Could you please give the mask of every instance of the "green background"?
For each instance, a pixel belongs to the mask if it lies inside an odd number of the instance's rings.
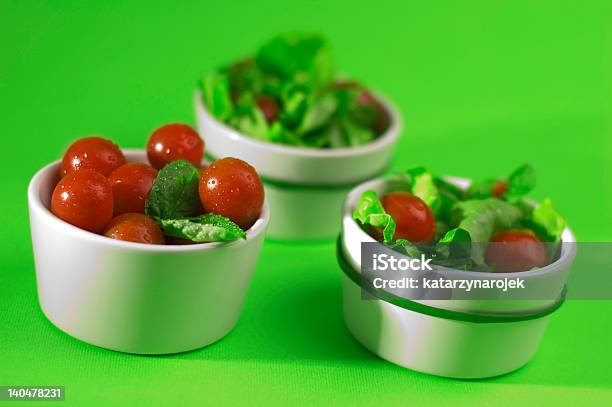
[[[550,196],[567,218],[581,241],[609,241],[612,236],[612,143],[608,105],[612,17],[609,1],[499,1],[397,2],[328,1],[259,3],[123,1],[92,2],[0,0],[0,125],[2,148],[2,197],[0,204],[1,269],[0,277],[0,385],[66,385],[68,404],[147,405],[154,403],[271,404],[468,405],[575,405],[612,400],[611,302],[569,302],[553,317],[539,352],[527,366],[509,375],[482,381],[447,380],[402,369],[373,356],[357,344],[346,331],[341,314],[340,273],[335,263],[333,241],[306,245],[271,242],[265,243],[239,325],[222,341],[199,351],[164,357],[142,357],[111,352],[81,343],[55,329],[41,313],[37,300],[26,204],[26,185],[36,169],[59,157],[72,139],[99,133],[126,147],[142,147],[153,128],[170,121],[193,122],[192,93],[199,75],[251,51],[273,33],[297,28],[324,32],[333,44],[339,70],[361,80],[390,97],[401,110],[406,124],[393,165],[394,171],[423,163],[435,172],[477,177],[504,175],[523,162],[534,163],[540,180],[535,197]]]

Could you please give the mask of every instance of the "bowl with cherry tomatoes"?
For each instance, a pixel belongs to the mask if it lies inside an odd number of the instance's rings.
[[[506,178],[475,181],[453,177],[436,177],[421,166],[397,175],[373,180],[360,185],[349,193],[343,206],[342,233],[338,241],[338,261],[343,271],[344,320],[351,334],[367,348],[381,357],[398,365],[426,373],[453,378],[484,378],[508,373],[526,364],[537,350],[551,315],[563,302],[567,277],[576,253],[575,237],[549,198],[537,204],[526,196],[535,186],[535,173],[531,166],[523,165]],[[460,280],[494,286],[498,280],[522,279],[526,288],[501,293],[496,290],[467,290],[463,287],[411,287],[416,289],[373,286],[364,268],[370,267],[362,257],[372,253],[385,253],[407,261],[421,257],[432,259],[432,270],[423,275],[430,280]]]
[[[401,130],[400,116],[390,102],[359,82],[340,78],[335,71],[328,42],[320,36],[306,33],[288,33],[273,37],[259,48],[253,57],[243,59],[203,76],[195,95],[196,116],[200,132],[207,135],[207,154],[212,157],[223,157],[231,153],[253,165],[262,177],[270,206],[274,214],[268,232],[269,237],[286,240],[305,240],[330,239],[338,235],[340,227],[337,219],[344,197],[356,184],[379,175],[388,167]]]
[[[202,347],[219,340],[236,325],[263,241],[269,215],[262,184],[255,169],[244,161],[230,157],[203,164],[204,142],[190,126],[172,123],[156,130],[149,137],[146,150],[121,149],[110,140],[100,137],[89,137],[77,140],[66,151],[63,158],[44,167],[36,173],[29,184],[28,199],[39,299],[42,310],[49,320],[61,330],[82,341],[116,351],[141,354],[160,354],[181,352]]]

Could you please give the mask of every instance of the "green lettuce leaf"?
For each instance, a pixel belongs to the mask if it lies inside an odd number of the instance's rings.
[[[229,124],[240,132],[260,140],[266,140],[268,136],[269,127],[267,122],[263,113],[256,103],[252,94],[248,92],[242,94],[236,104],[235,113],[233,117],[229,120]]]
[[[452,208],[456,202],[464,200],[466,193],[461,189],[455,185],[450,183],[439,177],[434,177],[434,183],[440,196],[440,204],[437,212],[436,219],[448,224],[451,222],[452,212]]]
[[[471,237],[468,231],[464,229],[458,227],[450,230],[445,233],[440,239],[438,243],[458,243],[456,242],[465,243],[471,243]]]
[[[308,97],[305,89],[291,84],[289,84],[283,88],[281,92],[281,100],[283,108],[281,115],[281,119],[284,125],[294,128],[301,122],[308,106]]]
[[[522,212],[516,206],[501,200],[493,198],[479,200],[470,200],[456,203],[453,207],[453,224],[468,233],[471,241],[478,244],[472,245],[472,258],[476,264],[484,264],[484,253],[485,243],[489,242],[493,234],[499,231],[511,228],[521,218]]]
[[[434,215],[437,215],[441,205],[441,198],[437,188],[434,182],[434,177],[423,167],[417,167],[406,171],[410,178],[411,192],[413,194],[422,200],[431,208]]]
[[[225,122],[233,115],[234,110],[230,94],[229,81],[227,75],[222,73],[211,73],[204,76],[200,83],[200,86],[204,103],[212,115]]]
[[[508,188],[505,197],[510,200],[522,197],[530,192],[535,187],[536,181],[535,170],[531,165],[525,164],[514,171],[508,178]]]
[[[436,246],[436,255],[437,261],[442,260],[454,259],[455,261],[451,263],[444,263],[446,266],[451,265],[456,266],[462,264],[464,265],[471,264],[471,238],[469,232],[461,228],[454,228],[447,231],[439,240]]]
[[[566,226],[566,221],[556,210],[553,205],[551,199],[546,198],[539,206],[533,210],[530,221],[531,224],[535,226],[538,230],[535,230],[536,233],[545,235],[543,240],[549,242],[556,242],[560,241],[563,232]]]
[[[489,178],[491,179],[480,180],[478,181],[473,181],[468,189],[467,194],[470,199],[484,199],[492,197],[492,191],[493,187],[497,181],[496,179]]]
[[[227,73],[230,88],[233,94],[238,95],[247,92],[258,94],[262,92],[264,79],[253,58],[249,58],[235,63],[221,71]]]
[[[335,148],[340,148],[347,147],[348,145],[345,135],[337,121],[333,121],[328,127],[325,131],[326,131],[328,135],[329,143],[330,147]]]
[[[201,209],[198,187],[199,187],[200,174],[197,168],[187,161],[182,160],[178,160],[168,164],[160,170],[155,180],[151,190],[145,202],[145,213],[149,216],[155,219],[169,219],[190,216],[197,214]]]
[[[367,225],[384,229],[383,230],[383,238],[384,242],[392,242],[396,224],[392,217],[386,213],[377,195],[374,191],[368,190],[363,193],[357,206],[353,214],[353,219],[359,221],[361,225]]]
[[[387,244],[387,246],[404,254],[412,258],[418,258],[423,253],[416,245],[405,239],[398,239],[396,242]]]
[[[160,219],[160,225],[165,234],[171,236],[191,240],[195,242],[225,242],[240,239],[246,239],[246,233],[237,225],[229,219],[217,214],[209,213],[198,217],[171,219]]]
[[[317,35],[301,33],[285,33],[274,37],[264,44],[259,50],[256,56],[256,62],[258,66],[264,73],[277,76],[284,81],[288,81],[316,88],[323,88],[330,84],[334,75],[334,65],[331,50],[326,40]]]
[[[320,128],[327,124],[336,111],[338,105],[338,101],[333,94],[329,93],[311,101],[308,104],[299,126],[296,131],[300,134],[304,134]]]
[[[270,126],[267,138],[268,141],[276,143],[283,144],[298,146],[306,146],[305,142],[291,130],[285,127],[280,121],[276,121]]]
[[[358,124],[353,121],[348,117],[344,117],[340,119],[340,123],[343,130],[345,136],[348,141],[348,145],[352,147],[358,146],[366,144],[370,142],[375,138],[375,134],[372,130],[362,126]]]

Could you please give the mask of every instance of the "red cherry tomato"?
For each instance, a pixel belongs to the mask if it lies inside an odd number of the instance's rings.
[[[494,197],[501,198],[507,191],[508,187],[508,183],[504,180],[501,180],[494,183],[491,192]]]
[[[62,179],[56,186],[53,193],[51,203],[51,210],[59,218],[77,227],[93,232],[100,232],[112,218],[113,208],[113,197],[112,188],[104,176],[92,170],[83,169],[78,171],[71,172]]]
[[[144,214],[136,213],[125,213],[112,219],[104,232],[104,235],[114,239],[139,243],[152,244],[164,244],[164,237],[158,225],[150,218]]]
[[[414,243],[424,243],[433,241],[435,233],[435,218],[430,208],[419,198],[407,192],[390,192],[382,197],[381,201],[385,210],[396,221],[396,228],[393,240],[404,239]]]
[[[363,85],[357,81],[353,80],[338,80],[334,82],[333,82],[331,86],[332,89],[339,90],[344,90],[363,89]]]
[[[358,96],[356,101],[357,105],[371,108],[375,112],[376,116],[374,120],[373,128],[377,134],[381,134],[385,132],[389,126],[390,120],[386,110],[380,102],[368,91],[364,90]]]
[[[225,158],[214,162],[202,171],[199,187],[199,192],[202,205],[206,212],[211,212],[225,216],[232,220],[245,230],[251,227],[260,216],[264,200],[264,190],[260,179],[255,169],[244,161],[234,158]]]
[[[497,234],[489,241],[485,255],[486,261],[491,267],[494,272],[514,272],[527,271],[535,267],[542,267],[548,264],[548,257],[544,245],[531,231],[517,230],[509,230]]]
[[[118,168],[110,174],[108,180],[113,190],[114,204],[114,216],[129,212],[144,213],[145,201],[149,193],[157,175],[157,171],[149,165],[142,163],[128,163]]]
[[[265,117],[267,122],[271,123],[278,119],[279,113],[279,107],[275,99],[271,97],[267,96],[261,96],[256,99],[256,103],[262,112]]]
[[[147,146],[147,153],[148,159],[153,167],[160,169],[170,162],[181,159],[188,161],[194,165],[199,166],[203,157],[204,151],[204,143],[195,130],[188,125],[182,124],[169,124],[159,128],[153,132],[148,141]]]
[[[87,137],[75,141],[67,150],[63,157],[61,165],[61,176],[63,177],[70,172],[82,169],[88,169],[96,171],[102,175],[107,176],[114,170],[126,162],[125,158],[118,146],[111,141],[100,137]]]

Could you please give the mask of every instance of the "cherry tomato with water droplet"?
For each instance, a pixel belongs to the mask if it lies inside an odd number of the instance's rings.
[[[119,240],[139,243],[152,244],[164,244],[164,237],[161,230],[154,220],[144,214],[136,213],[125,213],[112,219],[103,234],[108,237]]]
[[[51,204],[51,211],[59,218],[77,227],[93,232],[100,232],[112,218],[113,210],[113,193],[110,185],[104,176],[93,170],[82,169],[67,174],[56,186],[52,195]]]
[[[110,174],[108,180],[113,190],[114,204],[114,216],[130,212],[139,213],[144,213],[145,201],[150,192],[157,175],[157,171],[152,166],[142,163],[128,163],[118,168]]]
[[[188,125],[182,124],[169,124],[159,128],[153,132],[148,141],[147,146],[147,156],[149,161],[154,168],[160,169],[170,162],[182,159],[187,161],[199,167],[204,153],[204,143],[195,130]]]
[[[65,153],[62,160],[60,171],[62,177],[71,172],[84,169],[94,170],[106,177],[117,168],[126,163],[125,157],[117,145],[110,140],[99,137],[86,137],[78,140],[71,144]]]
[[[205,211],[215,213],[229,218],[245,230],[252,226],[261,214],[264,200],[264,190],[260,179],[255,169],[244,161],[234,158],[223,158],[212,163],[202,171],[199,187],[199,192],[202,205]]]

